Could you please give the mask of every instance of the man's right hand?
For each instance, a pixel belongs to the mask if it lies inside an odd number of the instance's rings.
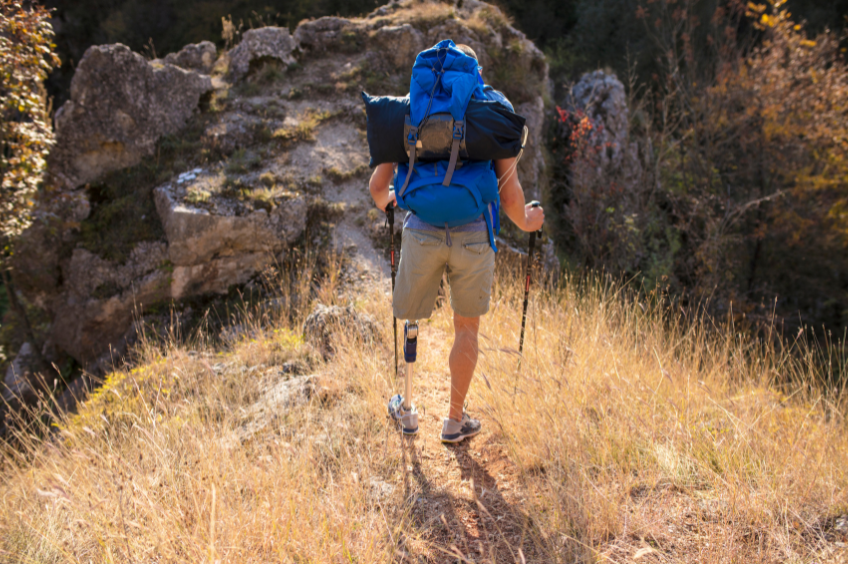
[[[542,226],[544,222],[544,209],[540,206],[535,207],[531,204],[525,204],[525,225],[523,230],[529,232],[538,231]]]
[[[384,212],[386,211],[386,207],[390,204],[396,208],[397,204],[394,190],[389,190],[388,194],[388,198],[379,202],[377,202],[375,198],[375,203],[380,210]]]

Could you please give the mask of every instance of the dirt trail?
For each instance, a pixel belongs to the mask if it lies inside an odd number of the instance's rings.
[[[507,451],[496,424],[474,401],[474,387],[484,385],[478,372],[469,393],[469,414],[481,420],[483,429],[479,435],[456,445],[444,445],[439,441],[443,418],[447,414],[450,390],[450,377],[447,362],[453,335],[422,321],[418,360],[415,366],[413,399],[419,410],[419,434],[413,438],[403,438],[391,428],[386,451],[402,456],[396,477],[402,487],[403,496],[417,539],[405,539],[406,544],[414,553],[429,552],[431,562],[521,562],[520,549],[527,561],[539,561],[527,533],[527,524],[521,508],[524,502],[515,465],[507,458]],[[445,311],[437,310],[434,315],[452,315],[448,305],[444,305]],[[397,388],[403,386],[403,366]],[[400,561],[411,561],[401,556]]]

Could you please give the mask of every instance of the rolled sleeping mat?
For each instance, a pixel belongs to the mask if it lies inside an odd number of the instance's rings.
[[[471,99],[468,105],[465,116],[465,136],[460,146],[460,158],[464,160],[483,161],[517,157],[522,147],[522,138],[526,120],[497,101]],[[410,110],[409,97],[395,97],[389,96],[373,97],[363,92],[362,96],[366,107],[368,141],[371,167],[385,163],[405,163],[409,161],[408,146],[406,142],[406,135],[411,124],[409,120]],[[432,114],[419,129],[419,142],[416,160],[427,162],[446,160],[450,158],[453,127],[453,118],[448,114]]]

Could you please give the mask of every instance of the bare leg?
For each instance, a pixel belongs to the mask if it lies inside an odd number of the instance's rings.
[[[463,404],[471,382],[478,358],[478,343],[479,317],[467,318],[454,313],[455,340],[449,358],[449,364],[451,375],[451,393],[450,408],[448,417],[459,422],[462,417]]]

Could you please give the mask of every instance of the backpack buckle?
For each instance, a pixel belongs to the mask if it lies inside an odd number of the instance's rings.
[[[453,134],[452,136],[454,140],[462,140],[464,137],[464,121],[459,121],[454,123],[453,130]]]
[[[418,139],[418,127],[413,126],[409,128],[409,133],[407,137],[407,143],[412,146],[416,146]]]

